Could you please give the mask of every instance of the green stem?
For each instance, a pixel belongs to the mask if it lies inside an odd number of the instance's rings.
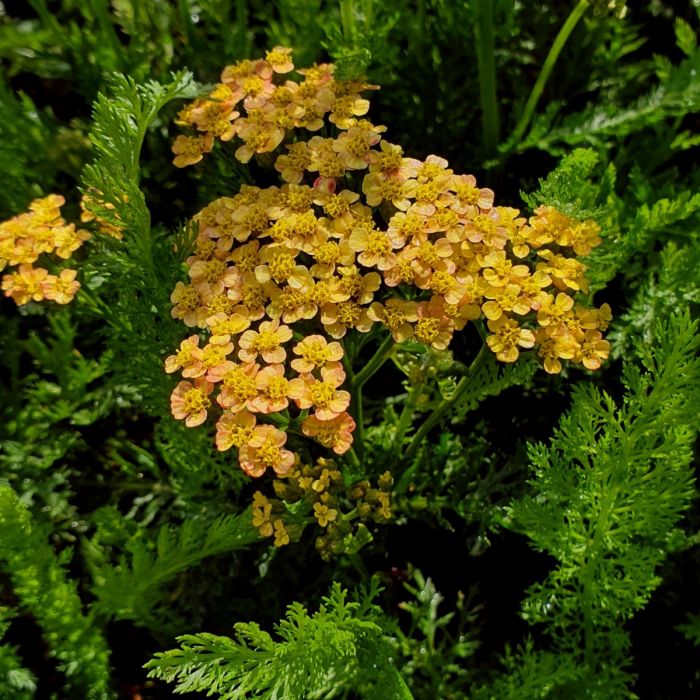
[[[417,395],[422,387],[422,384],[419,383],[412,386],[408,393],[398,422],[395,436],[392,443],[391,454],[397,458],[400,454],[404,436],[412,421],[415,409],[415,400]]]
[[[489,351],[485,343],[481,348],[478,354],[470,366],[468,372],[458,383],[454,393],[449,399],[444,399],[433,411],[422,424],[414,436],[408,448],[401,461],[407,468],[410,467],[413,458],[432,428],[442,419],[449,409],[457,403],[466,391],[473,376],[484,361]]]
[[[562,27],[554,41],[546,58],[535,84],[532,89],[520,118],[509,141],[511,149],[516,147],[523,137],[530,123],[542,94],[562,50],[572,32],[590,4],[589,0],[579,0]]]
[[[475,14],[475,34],[477,49],[478,68],[482,114],[482,128],[484,151],[487,158],[495,155],[499,139],[499,119],[497,98],[496,81],[494,26],[493,17],[493,0],[475,0],[474,6]]]
[[[364,456],[364,435],[363,412],[362,387],[380,368],[386,360],[391,352],[395,344],[392,336],[389,334],[382,343],[368,363],[357,373],[350,379],[351,409],[356,424],[355,433],[355,442],[360,459]]]
[[[370,360],[360,371],[355,374],[355,383],[361,387],[377,372],[388,358],[396,343],[390,333],[384,340],[374,355]]]
[[[340,15],[343,34],[346,41],[351,48],[354,45],[355,29],[354,4],[354,0],[340,0]]]
[[[358,474],[361,473],[361,464],[359,459],[354,449],[351,447],[346,453],[348,460],[353,468],[357,471]]]

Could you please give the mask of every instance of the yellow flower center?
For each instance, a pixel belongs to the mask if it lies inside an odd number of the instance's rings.
[[[202,361],[207,370],[222,363],[226,359],[226,354],[220,346],[214,345],[207,345],[203,351]]]
[[[253,349],[259,352],[273,349],[279,346],[280,343],[276,331],[260,331],[253,341]]]
[[[459,185],[455,188],[457,197],[461,204],[466,205],[476,205],[479,198],[479,189],[473,186],[466,184]]]
[[[390,201],[394,201],[402,198],[403,188],[401,181],[391,178],[382,181],[380,189],[382,198]]]
[[[262,233],[267,229],[269,222],[268,217],[263,207],[259,206],[251,206],[248,210],[243,220],[245,226],[255,233]]]
[[[252,428],[247,428],[240,426],[233,426],[228,433],[232,444],[236,447],[240,447],[248,442],[253,433]]]
[[[258,76],[254,75],[248,77],[243,80],[242,86],[245,92],[252,96],[256,96],[261,92],[264,87],[264,81]]]
[[[417,339],[424,344],[432,344],[437,338],[439,333],[440,323],[438,319],[434,318],[421,318],[416,322],[415,332]]]
[[[291,209],[302,212],[309,208],[313,200],[313,194],[307,190],[290,191],[287,195],[287,204]]]
[[[355,134],[346,139],[346,150],[353,156],[359,158],[364,158],[370,150],[370,146],[368,141],[364,136],[364,134]]]
[[[320,245],[315,252],[315,257],[318,262],[324,264],[333,264],[338,260],[340,253],[339,245],[334,242],[330,241]]]
[[[337,305],[337,319],[339,323],[348,326],[355,326],[359,320],[361,315],[361,308],[354,302],[348,300]]]
[[[183,409],[187,414],[197,413],[208,408],[211,402],[209,400],[200,389],[195,388],[191,389],[185,394],[183,402]]]
[[[320,306],[330,301],[331,291],[328,281],[320,281],[315,283],[313,287],[307,291],[307,299]]]
[[[235,368],[224,374],[223,381],[223,385],[231,389],[234,396],[238,401],[244,401],[256,397],[258,393],[255,380],[247,374],[240,368]]]
[[[207,283],[212,284],[220,281],[226,269],[225,263],[219,260],[209,260],[205,265],[204,271],[202,276]]]
[[[441,166],[436,163],[424,163],[421,167],[418,174],[419,176],[428,180],[432,180],[440,175],[446,171]]]
[[[425,242],[420,245],[418,253],[418,257],[426,264],[434,268],[438,264],[440,259],[437,253],[435,246],[429,242]]]
[[[369,232],[365,249],[370,254],[381,257],[386,255],[391,252],[391,244],[384,232],[378,231]]]
[[[416,200],[421,202],[434,203],[438,198],[441,192],[441,191],[437,184],[433,181],[429,181],[429,182],[419,185],[416,191]]]
[[[333,218],[337,218],[349,212],[349,203],[344,197],[338,196],[332,196],[324,206],[324,209],[329,216]]]
[[[430,282],[430,289],[438,294],[445,295],[450,292],[453,287],[454,281],[450,274],[445,271],[437,271],[433,273]]]
[[[176,355],[176,361],[179,366],[184,367],[190,363],[192,359],[192,350],[188,347],[180,349]]]
[[[328,360],[329,356],[329,352],[326,344],[319,340],[313,340],[302,345],[300,349],[302,358],[318,367],[322,367]]]
[[[193,311],[198,308],[200,301],[200,296],[196,289],[191,287],[187,287],[182,290],[181,295],[176,303],[183,311]]]
[[[222,294],[213,298],[208,307],[208,308],[212,316],[216,313],[230,313],[235,303],[224,294]],[[193,308],[197,308],[198,304],[195,304]]]
[[[295,260],[293,256],[287,253],[280,253],[269,262],[269,270],[271,278],[276,282],[280,283],[287,280],[293,272],[295,265]]]
[[[288,157],[290,164],[294,169],[303,170],[307,168],[311,160],[310,154],[305,142],[304,143],[294,144],[290,147]]]
[[[327,407],[334,397],[335,393],[335,388],[331,385],[324,382],[316,382],[309,387],[309,395],[313,404],[318,407],[322,408]]]
[[[280,448],[269,440],[266,440],[264,444],[258,448],[257,455],[260,460],[269,466],[273,467],[281,462],[281,452]]]
[[[272,400],[277,400],[285,398],[287,395],[289,381],[286,378],[278,376],[273,376],[269,381],[267,385],[264,389],[264,394]]]
[[[393,149],[387,152],[382,151],[377,160],[381,170],[384,172],[389,172],[397,170],[401,167],[403,163],[402,152],[401,148]]]

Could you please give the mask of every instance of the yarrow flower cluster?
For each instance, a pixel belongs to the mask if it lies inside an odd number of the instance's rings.
[[[280,547],[298,539],[305,523],[291,513],[287,506],[293,504],[303,504],[310,516],[304,520],[314,521],[325,532],[316,539],[315,545],[323,559],[327,559],[353,546],[356,540],[367,532],[364,522],[387,523],[391,518],[391,489],[394,481],[389,472],[382,473],[375,488],[367,480],[363,480],[348,488],[344,485],[342,475],[336,464],[331,460],[319,458],[315,465],[295,465],[282,477],[273,481],[275,497],[269,498],[260,491],[255,491],[252,507],[253,523],[263,537],[273,537],[275,546]]]
[[[478,186],[474,176],[455,173],[444,159],[432,154],[423,161],[405,156],[402,148],[383,139],[386,129],[365,119],[370,104],[361,92],[376,88],[363,82],[335,80],[333,64],[324,64],[300,71],[300,81],[283,78],[294,69],[289,49],[277,47],[263,60],[241,62],[224,69],[220,82],[206,98],[196,100],[179,113],[178,123],[196,130],[195,136],[178,136],[173,147],[178,168],[196,163],[219,142],[235,141],[235,158],[245,163],[255,156],[273,165],[284,184],[263,188],[244,185],[236,195],[215,200],[195,217],[200,227],[194,252],[188,260],[189,283],[178,283],[172,295],[174,317],[196,330],[166,362],[166,371],[183,373],[172,397],[173,414],[191,426],[202,424],[216,401],[218,449],[238,448],[241,468],[254,477],[270,469],[283,476],[295,462],[284,429],[291,419],[303,434],[342,456],[351,446],[355,423],[350,414],[350,395],[345,388],[344,343],[347,333],[365,334],[383,327],[398,344],[411,339],[439,350],[447,348],[454,334],[471,321],[484,318],[488,331],[487,344],[500,362],[515,362],[521,350],[535,348],[547,372],[560,372],[563,359],[596,370],[610,350],[602,335],[611,317],[607,304],[595,310],[575,302],[575,294],[586,291],[585,265],[577,259],[600,243],[599,228],[593,221],[579,222],[545,206],[527,220],[517,209],[494,205],[494,191]]]
[[[60,209],[66,202],[61,195],[52,195],[32,201],[28,211],[0,224],[0,272],[9,266],[17,269],[2,276],[1,287],[7,297],[11,298],[20,306],[32,301],[50,300],[60,304],[67,304],[73,299],[81,284],[76,280],[77,270],[63,267],[58,274],[51,274],[43,265],[49,264],[50,256],[66,261],[91,235],[87,232],[76,228],[74,224],[69,224],[60,216]],[[35,265],[41,258],[42,266]],[[56,266],[53,260],[52,269]]]

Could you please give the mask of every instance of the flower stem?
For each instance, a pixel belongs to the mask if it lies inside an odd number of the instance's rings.
[[[454,393],[449,399],[445,399],[437,406],[420,427],[414,436],[402,460],[406,467],[409,467],[414,456],[432,428],[441,420],[448,410],[458,402],[469,386],[471,380],[476,372],[480,368],[486,357],[488,352],[487,346],[484,344],[469,368],[468,372],[458,383]]]
[[[364,435],[362,389],[363,385],[377,372],[389,356],[395,345],[393,338],[390,333],[382,343],[368,363],[358,372],[351,378],[351,409],[356,424],[355,433],[355,442],[360,459],[364,456]]]
[[[517,146],[523,137],[530,123],[542,94],[562,50],[572,32],[590,4],[590,0],[579,0],[557,35],[552,45],[526,103],[521,116],[509,140],[511,150]]]
[[[475,23],[474,27],[476,40],[482,117],[482,131],[485,156],[490,157],[495,155],[499,139],[499,119],[496,86],[496,77],[494,43],[493,0],[475,0],[474,6],[475,14]]]

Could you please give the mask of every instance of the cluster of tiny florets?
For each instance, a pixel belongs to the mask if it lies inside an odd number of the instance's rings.
[[[316,547],[323,559],[329,559],[350,547],[367,522],[386,523],[392,518],[391,501],[392,478],[388,471],[381,475],[375,488],[366,479],[349,486],[345,485],[340,471],[332,460],[320,458],[315,465],[293,465],[285,475],[273,481],[274,497],[268,497],[260,491],[255,492],[252,507],[253,524],[263,537],[273,537],[275,546],[283,546],[299,538],[306,522],[315,522],[324,532],[316,538]],[[297,513],[299,504],[310,515],[302,520]],[[296,512],[291,514],[289,505]]]
[[[59,304],[67,304],[73,299],[80,285],[76,278],[78,271],[64,267],[58,272],[59,261],[67,260],[91,235],[87,232],[76,228],[74,224],[68,224],[61,216],[60,210],[66,201],[62,196],[53,194],[46,197],[34,200],[27,211],[0,224],[0,272],[8,267],[16,269],[3,275],[1,283],[5,296],[12,298],[18,306],[33,301],[51,300]],[[59,273],[52,275],[46,265]]]
[[[302,434],[341,455],[350,448],[354,429],[342,362],[345,336],[384,327],[397,343],[411,339],[439,350],[447,348],[454,334],[470,321],[485,319],[488,345],[500,362],[516,362],[521,350],[535,348],[547,372],[560,372],[563,359],[595,370],[610,350],[602,335],[610,318],[609,306],[593,309],[574,303],[575,294],[586,290],[585,265],[577,259],[600,243],[599,228],[593,221],[580,222],[543,206],[528,220],[516,209],[494,205],[494,192],[478,186],[474,176],[455,173],[444,159],[433,155],[422,161],[405,156],[402,148],[383,139],[386,128],[364,119],[370,104],[360,93],[374,86],[334,78],[334,65],[326,64],[299,71],[300,81],[282,78],[293,70],[290,50],[277,47],[264,59],[227,66],[212,94],[185,107],[177,123],[196,129],[197,136],[178,136],[173,148],[177,167],[197,163],[217,140],[234,142],[236,158],[245,163],[255,156],[273,165],[284,184],[263,188],[243,186],[236,195],[215,200],[196,216],[199,230],[194,252],[188,260],[189,283],[178,283],[172,295],[174,316],[196,331],[166,363],[168,371],[182,371],[183,378],[172,397],[173,414],[193,426],[202,423],[213,406],[210,396],[216,391],[218,449],[238,448],[241,467],[255,477],[270,467],[282,475],[293,465],[293,453],[284,448],[287,436],[274,416],[293,407]]]

